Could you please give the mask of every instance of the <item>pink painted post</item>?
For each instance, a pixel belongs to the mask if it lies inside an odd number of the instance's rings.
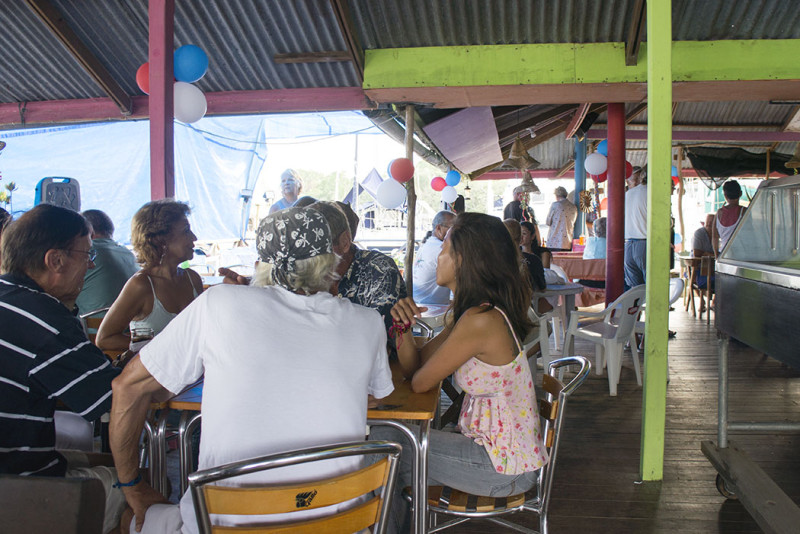
[[[608,120],[608,175],[607,186],[608,206],[606,272],[606,306],[612,302],[624,292],[624,237],[625,215],[624,207],[625,195],[625,109],[623,103],[610,103],[607,108]]]
[[[148,14],[149,22],[150,96],[149,100],[150,124],[150,144],[151,196],[153,200],[174,196],[174,141],[173,118],[173,40],[174,18],[174,0],[149,0]]]

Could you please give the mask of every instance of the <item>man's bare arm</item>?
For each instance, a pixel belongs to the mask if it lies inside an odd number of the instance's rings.
[[[112,405],[109,431],[111,448],[120,482],[127,483],[135,480],[139,475],[138,460],[138,447],[139,441],[150,404],[171,398],[172,394],[158,383],[146,369],[137,355],[125,368],[122,374],[112,382]],[[169,502],[144,481],[135,485],[123,487],[128,505],[133,509],[136,519],[136,531],[141,530],[146,511],[152,504]]]

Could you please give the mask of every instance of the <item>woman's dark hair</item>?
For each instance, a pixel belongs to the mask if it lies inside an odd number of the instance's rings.
[[[520,253],[502,221],[495,217],[478,213],[466,212],[458,215],[449,233],[451,244],[451,253],[456,261],[456,290],[452,307],[454,323],[470,308],[487,303],[502,310],[507,314],[515,332],[520,339],[524,338],[532,326],[526,313],[531,304],[532,289],[520,270]]]
[[[722,188],[723,192],[725,198],[733,200],[738,199],[742,196],[742,190],[740,184],[735,180],[729,180],[724,183]]]
[[[89,234],[89,224],[80,214],[72,210],[48,204],[39,204],[8,225],[2,236],[2,272],[20,275],[29,275],[42,272],[45,268],[45,255],[49,249],[72,249],[75,239]]]
[[[536,234],[535,218],[534,221],[535,222],[525,221],[520,222],[520,226],[527,229],[531,235],[531,246],[532,250],[538,249],[540,245]]]

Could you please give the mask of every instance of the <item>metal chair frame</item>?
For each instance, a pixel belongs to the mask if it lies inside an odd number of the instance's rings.
[[[455,516],[455,518],[430,528],[428,532],[433,533],[455,526],[471,519],[481,518],[524,533],[537,534],[537,532],[499,517],[505,515],[525,511],[533,512],[539,515],[540,534],[548,534],[548,513],[559,446],[562,434],[564,415],[568,398],[581,386],[590,372],[591,364],[588,359],[582,356],[572,356],[551,361],[547,367],[548,383],[557,385],[560,390],[557,395],[547,390],[546,399],[557,413],[552,418],[544,417],[543,435],[547,437],[552,431],[552,442],[548,448],[549,461],[541,470],[534,494],[520,505],[512,507],[484,512],[452,510],[428,503],[428,509],[434,519],[436,514]],[[580,366],[577,374],[564,386],[556,378],[556,371],[572,365]]]
[[[368,441],[364,442],[350,442],[313,447],[299,450],[269,455],[230,463],[189,474],[189,482],[200,534],[212,534],[212,527],[203,486],[236,477],[278,468],[332,459],[357,456],[387,455],[388,459],[385,482],[381,491],[381,503],[377,519],[375,523],[374,533],[381,534],[385,531],[397,476],[398,464],[402,447],[397,443],[385,441]],[[254,525],[243,525],[242,529],[249,532],[256,528],[263,528],[266,532],[272,526],[287,527],[286,522],[279,525],[268,525],[261,527]],[[309,486],[327,479],[308,481]],[[269,484],[270,488],[279,488],[278,484]],[[236,530],[231,527],[225,527],[231,530]]]

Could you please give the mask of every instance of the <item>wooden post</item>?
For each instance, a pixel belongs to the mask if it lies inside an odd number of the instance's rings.
[[[584,221],[585,215],[580,209],[580,193],[586,189],[586,174],[584,165],[586,154],[587,143],[585,138],[579,140],[575,137],[574,142],[574,149],[575,153],[574,160],[574,198],[576,206],[579,208],[574,227],[574,237],[577,238],[584,232]]]
[[[648,138],[648,205],[646,271],[646,297],[647,307],[645,331],[644,389],[640,471],[643,481],[654,481],[663,479],[664,444],[667,374],[668,308],[670,215],[672,123],[672,25],[671,0],[647,2]]]
[[[608,178],[606,183],[608,202],[607,237],[606,281],[606,306],[612,302],[624,292],[624,271],[625,179],[625,114],[624,103],[608,103]]]
[[[404,274],[407,291],[409,297],[413,296],[413,268],[415,241],[415,210],[416,206],[415,177],[406,183],[407,191],[407,242],[406,253],[404,263]],[[405,133],[405,157],[413,161],[415,111],[413,105],[410,104],[405,107],[405,124],[406,128]]]
[[[149,28],[150,96],[149,94],[151,196],[153,200],[174,196],[174,158],[173,99],[173,58],[174,0],[150,0],[148,8]]]
[[[685,231],[683,212],[683,199],[685,192],[684,179],[682,171],[683,147],[679,147],[677,152],[678,156],[677,166],[679,180],[678,187],[678,197],[677,202],[678,212],[679,232],[682,238],[683,251],[687,251],[687,246],[690,246]]]

